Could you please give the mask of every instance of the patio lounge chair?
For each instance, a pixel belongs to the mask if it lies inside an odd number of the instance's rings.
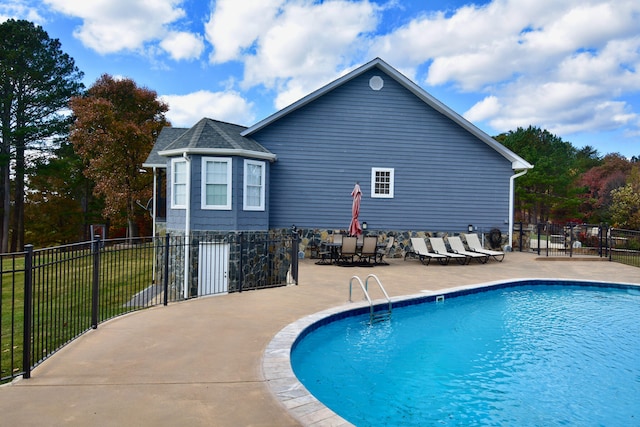
[[[489,258],[489,255],[478,252],[468,251],[464,245],[464,244],[459,236],[448,236],[447,240],[452,251],[456,253],[464,255],[470,258],[476,259],[478,262],[483,264],[487,262]]]
[[[504,258],[505,255],[504,252],[485,249],[482,245],[476,233],[466,234],[468,233],[462,233],[466,241],[467,245],[471,251],[478,252],[493,257],[497,261],[501,262]]]
[[[413,251],[409,251],[405,253],[405,262],[408,256],[418,256],[421,262],[426,265],[429,265],[431,259],[435,259],[442,265],[448,264],[450,258],[444,255],[434,253],[429,251],[424,238],[418,238],[411,238],[411,243]]]
[[[348,236],[344,236],[342,239],[342,243],[339,255],[339,261],[346,263],[353,264],[354,258],[357,254],[357,237],[353,236],[354,237]]]
[[[377,256],[376,263],[381,264],[386,264],[384,265],[388,264],[382,260],[385,255],[388,256],[392,247],[395,242],[395,237],[393,236],[389,236],[385,247],[377,249]]]
[[[434,252],[438,254],[444,255],[450,258],[454,259],[461,265],[466,265],[470,260],[470,258],[462,254],[458,254],[453,252],[449,252],[447,248],[443,238],[433,237],[428,238]]]
[[[376,251],[377,247],[377,237],[373,236],[365,236],[362,243],[362,247],[361,251],[359,255],[359,260],[364,262],[367,264],[369,264],[373,258],[374,263],[375,262],[377,255]]]

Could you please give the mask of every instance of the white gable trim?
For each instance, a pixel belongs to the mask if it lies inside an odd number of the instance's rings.
[[[257,123],[241,133],[242,136],[249,136],[294,111],[308,104],[339,86],[359,76],[372,68],[377,67],[389,75],[428,105],[444,115],[488,145],[501,155],[511,162],[513,170],[530,169],[534,166],[504,146],[435,98],[398,71],[379,58],[377,58],[339,78]]]

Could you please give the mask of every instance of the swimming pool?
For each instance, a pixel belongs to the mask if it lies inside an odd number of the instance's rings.
[[[466,289],[447,294],[444,303],[434,303],[435,295],[396,302],[410,307],[394,308],[393,321],[369,327],[365,307],[359,310],[364,316],[353,313],[335,313],[319,317],[289,333],[289,339],[296,335],[291,361],[302,382],[313,395],[344,418],[357,425],[401,424],[406,425],[464,425],[469,424],[512,425],[585,424],[628,425],[638,421],[640,414],[640,341],[637,332],[640,325],[640,293],[637,288],[622,287],[614,288],[585,287],[564,281],[562,286],[541,286],[539,281],[496,284],[493,290],[477,293],[479,289]],[[309,399],[292,385],[287,391],[293,398]],[[569,313],[566,298],[574,301],[578,311]]]

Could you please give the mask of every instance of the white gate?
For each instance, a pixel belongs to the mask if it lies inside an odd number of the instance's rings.
[[[226,293],[228,292],[228,274],[230,245],[225,243],[211,242],[200,242],[199,247],[199,253],[198,296]]]

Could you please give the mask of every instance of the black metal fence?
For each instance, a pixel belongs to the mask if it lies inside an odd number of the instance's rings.
[[[627,230],[612,228],[609,231],[609,258],[611,261],[615,261],[635,266],[640,267],[640,231],[636,230]]]
[[[594,256],[606,258],[610,260],[640,267],[640,231],[619,229],[600,224],[552,224],[546,223],[534,225],[524,225],[518,222],[514,228],[514,236],[513,249],[521,251],[531,251],[543,256],[566,256],[570,257],[577,256]]]
[[[298,235],[294,233],[240,233],[231,235],[182,236],[128,240],[100,240],[37,250],[28,245],[25,252],[0,255],[0,383],[21,375],[28,379],[32,369],[72,340],[107,320],[123,314],[160,304],[216,293],[232,292],[297,283],[298,269]],[[220,278],[227,287],[214,282]]]

